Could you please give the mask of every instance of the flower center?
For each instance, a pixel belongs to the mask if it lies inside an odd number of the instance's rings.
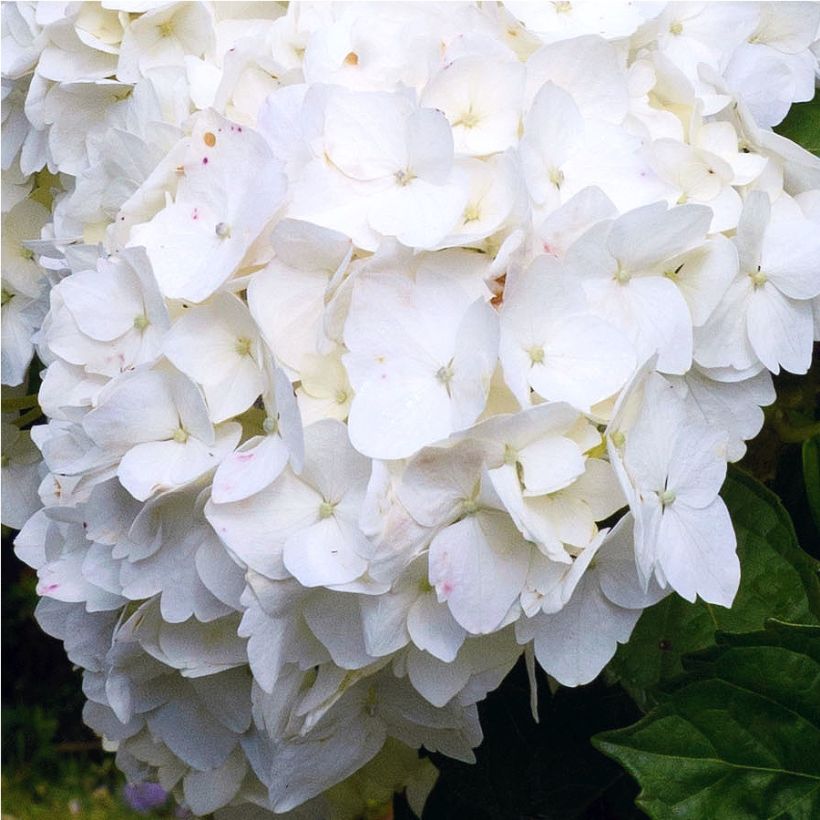
[[[440,367],[436,374],[436,378],[447,387],[450,383],[454,374],[453,372],[452,363],[448,363],[450,364]]]
[[[748,273],[751,279],[753,284],[756,289],[762,287],[768,280],[767,276],[761,271],[761,267],[758,265],[756,271]]]
[[[463,126],[464,128],[471,129],[477,126],[480,120],[479,115],[473,111],[472,106],[469,107],[467,111],[458,116],[452,123],[453,126]]]
[[[134,318],[133,323],[134,328],[140,331],[142,331],[146,329],[150,323],[149,319],[144,314],[140,314]]]
[[[618,262],[617,268],[613,276],[613,279],[620,284],[625,284],[629,282],[631,278],[631,274],[626,270],[622,267],[620,262]]]
[[[327,501],[323,501],[319,507],[319,518],[324,519],[328,518],[332,516],[336,505]]]
[[[417,177],[410,169],[396,171],[394,176],[398,185],[401,187],[405,187]]]
[[[173,434],[173,440],[178,443],[186,443],[189,437],[189,433],[180,426]]]
[[[663,507],[669,506],[675,501],[676,495],[673,491],[668,489],[664,489],[664,490],[658,493],[658,497]]]
[[[471,222],[479,221],[481,216],[479,207],[475,204],[469,204],[465,210],[463,216],[463,221],[466,225]]]

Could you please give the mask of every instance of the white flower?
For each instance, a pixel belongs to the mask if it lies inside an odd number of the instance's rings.
[[[177,185],[175,198],[149,222],[132,227],[129,245],[145,246],[161,291],[167,297],[200,302],[217,290],[237,269],[246,253],[281,204],[284,192],[284,178],[263,138],[246,126],[236,125],[212,112],[199,117],[181,160],[182,175]]]
[[[674,388],[660,376],[651,376],[646,383],[640,415],[625,435],[623,466],[629,485],[624,487],[635,518],[635,546],[638,568],[643,582],[647,584],[653,575],[691,602],[698,595],[708,602],[730,607],[738,586],[740,575],[735,536],[726,506],[718,494],[726,473],[726,435],[687,413],[686,405],[676,394]]]
[[[747,199],[734,241],[740,258],[740,269],[719,306],[697,336],[697,361],[707,367],[731,366],[739,370],[749,368],[759,361],[775,374],[782,367],[790,372],[805,373],[810,365],[813,339],[813,319],[810,299],[820,294],[820,237],[796,205],[784,198],[772,207],[766,194],[754,191]]]
[[[378,458],[402,458],[472,423],[483,410],[497,356],[497,316],[484,300],[473,301],[457,280],[422,270],[414,278],[385,275],[360,276],[355,283],[343,337],[349,352],[342,357],[354,392],[349,419],[351,442],[361,453]]]
[[[524,408],[531,403],[530,388],[544,398],[554,401],[565,401],[583,410],[615,393],[626,381],[635,366],[635,355],[628,341],[616,328],[592,315],[581,287],[564,273],[559,264],[549,257],[541,256],[519,276],[508,276],[501,315],[500,358],[506,382]]]
[[[642,587],[635,568],[631,538],[631,519],[626,515],[607,536],[599,539],[584,550],[569,569],[565,570],[558,585],[562,604],[558,611],[548,608],[530,619],[517,621],[516,634],[521,643],[533,640],[537,659],[544,669],[560,683],[571,686],[587,683],[594,679],[614,654],[618,644],[627,641],[643,609],[661,599],[665,594],[654,582],[646,592]],[[552,575],[556,565],[546,566],[548,575]]]
[[[345,426],[333,420],[316,422],[305,430],[305,463],[298,478],[288,469],[268,487],[247,498],[227,503],[209,502],[206,511],[208,519],[231,551],[251,568],[271,578],[284,578],[291,574],[306,586],[340,585],[355,580],[365,571],[371,546],[357,524],[358,509],[369,477],[368,461],[349,447]]]
[[[83,429],[93,443],[122,456],[116,473],[124,487],[139,500],[186,485],[216,467],[219,462],[236,444],[240,434],[239,426],[229,422],[215,429],[210,422],[203,398],[187,378],[171,370],[137,370],[112,382],[100,395],[98,406],[83,418]]]
[[[740,582],[732,523],[719,493],[728,462],[740,459],[774,397],[772,372],[806,373],[820,329],[820,160],[770,128],[815,91],[820,11],[812,4],[537,3],[265,4],[107,0],[103,2],[3,4],[3,382],[12,385],[3,412],[3,522],[22,527],[14,549],[38,573],[38,621],[83,671],[84,715],[132,782],[152,778],[199,813],[226,820],[367,815],[405,785],[417,815],[436,774],[419,747],[470,762],[481,735],[476,707],[524,654],[532,683],[536,662],[561,685],[583,685],[600,673],[646,609],[668,592],[729,607]],[[604,525],[627,504],[630,509],[611,530]]]

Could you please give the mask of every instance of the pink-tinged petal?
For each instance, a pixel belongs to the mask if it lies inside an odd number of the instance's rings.
[[[476,634],[486,634],[497,629],[520,593],[528,570],[531,545],[523,539],[508,517],[504,514],[485,512],[464,519],[440,532],[430,545],[430,581],[436,588],[439,600],[447,602],[454,617],[467,631]]]
[[[288,576],[282,562],[282,547],[288,536],[315,523],[322,499],[316,491],[294,476],[290,470],[285,470],[278,479],[257,494],[236,502],[219,504],[209,501],[205,508],[205,516],[228,549],[246,565],[269,578],[280,579]]]
[[[242,500],[262,490],[277,478],[287,463],[289,456],[287,447],[279,436],[267,436],[249,440],[222,461],[217,469],[213,482],[211,498],[215,504],[229,503]]]

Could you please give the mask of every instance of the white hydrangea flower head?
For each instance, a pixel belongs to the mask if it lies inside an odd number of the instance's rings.
[[[818,4],[489,3],[107,3],[3,3],[3,184],[3,524],[20,528],[15,553],[38,572],[38,622],[83,670],[87,723],[103,736],[129,778],[154,779],[197,812],[225,820],[352,820],[402,786],[419,814],[437,774],[419,747],[470,762],[482,736],[476,706],[523,656],[564,686],[592,681],[630,635],[642,611],[670,593],[730,607],[741,577],[731,520],[719,493],[728,462],[740,459],[775,397],[771,374],[807,372],[820,331],[820,160],[772,130],[794,104],[814,95],[820,16]]]

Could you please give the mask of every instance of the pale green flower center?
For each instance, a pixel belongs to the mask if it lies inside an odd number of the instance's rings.
[[[450,364],[440,367],[436,373],[436,377],[443,385],[449,385],[454,375],[451,362]]]
[[[762,287],[768,280],[766,274],[761,271],[760,266],[758,266],[756,271],[748,273],[755,288]]]
[[[629,282],[631,278],[631,274],[621,266],[620,261],[613,276],[613,279],[620,284],[625,284]]]
[[[667,506],[673,503],[676,499],[676,495],[673,491],[668,489],[665,489],[657,494],[660,501],[663,506]]]
[[[467,111],[458,116],[452,123],[453,126],[462,126],[468,129],[472,129],[479,123],[480,119],[479,115],[473,111],[472,106],[470,106]]]
[[[477,501],[474,497],[469,499],[465,499],[463,503],[463,513],[466,515],[471,515],[475,514],[478,510],[479,506]]]

